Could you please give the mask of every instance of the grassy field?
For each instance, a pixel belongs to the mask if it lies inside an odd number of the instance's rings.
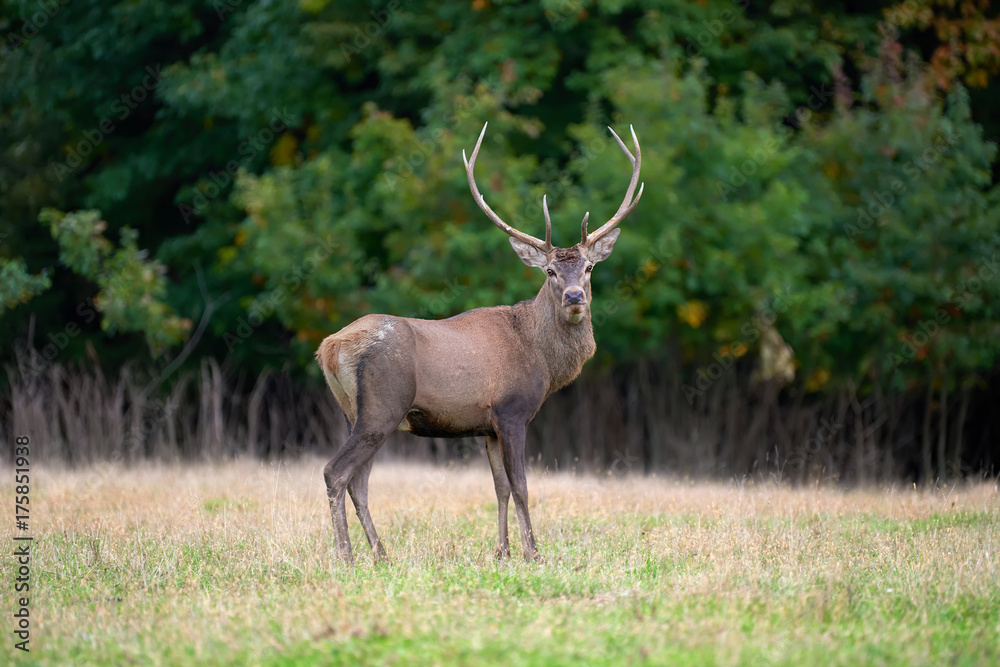
[[[313,459],[287,465],[248,463],[195,467],[96,468],[78,471],[33,470],[32,651],[13,650],[10,583],[5,583],[1,663],[58,664],[502,664],[506,665],[813,664],[989,665],[1000,661],[1000,499],[996,483],[928,492],[905,488],[852,491],[789,488],[768,484],[705,484],[658,478],[599,479],[583,476],[533,474],[529,479],[532,515],[545,565],[494,562],[495,500],[486,462],[450,469],[388,463],[376,464],[371,483],[371,512],[389,551],[390,563],[373,566],[359,525],[349,509],[357,566],[348,570],[335,561],[329,513],[321,477],[323,461]],[[13,472],[4,469],[0,489],[11,505]],[[3,560],[6,580],[12,579],[9,556]]]

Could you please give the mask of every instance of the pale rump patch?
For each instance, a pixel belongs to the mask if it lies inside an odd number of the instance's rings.
[[[362,341],[357,332],[343,332],[328,337],[321,343],[316,356],[327,383],[353,428],[357,418],[357,361],[359,357],[353,349]]]
[[[349,359],[340,364],[341,376],[335,376],[324,369],[324,375],[338,403],[344,411],[352,427],[357,420],[356,397],[356,365]]]

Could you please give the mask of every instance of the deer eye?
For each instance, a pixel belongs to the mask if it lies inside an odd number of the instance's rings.
[[[593,266],[594,265],[588,265],[585,270],[588,274],[592,272]]]
[[[552,268],[548,268],[547,271],[548,276],[553,277],[555,277],[556,273],[555,272]]]

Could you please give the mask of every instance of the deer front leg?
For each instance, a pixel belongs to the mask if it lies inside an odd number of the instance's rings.
[[[542,562],[542,558],[536,546],[529,515],[527,486],[524,463],[524,455],[526,428],[525,424],[502,426],[498,433],[503,464],[507,474],[518,520],[523,552],[525,560]]]
[[[510,483],[503,463],[501,449],[498,438],[491,436],[486,436],[487,453],[491,467],[495,488],[498,506],[498,544],[496,556],[499,561],[509,559],[510,553],[508,534],[508,504],[511,493]]]

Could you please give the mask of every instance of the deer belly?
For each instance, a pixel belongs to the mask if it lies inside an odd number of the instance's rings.
[[[493,428],[483,428],[470,423],[463,423],[465,420],[444,417],[430,414],[418,409],[410,409],[397,429],[420,436],[450,438],[495,435]]]

